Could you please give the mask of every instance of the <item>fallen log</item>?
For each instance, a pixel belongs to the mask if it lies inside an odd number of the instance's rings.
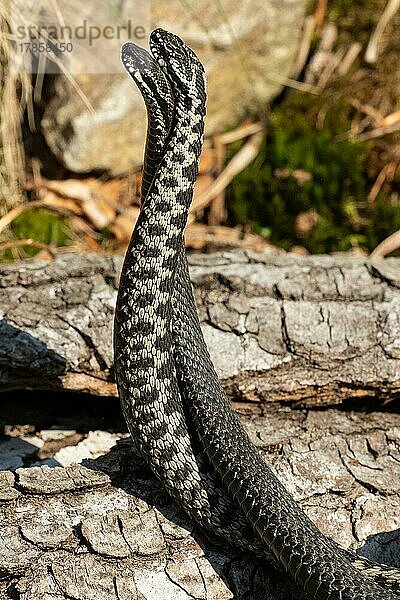
[[[400,433],[397,402],[400,384],[400,259],[371,262],[361,259],[264,255],[240,252],[190,256],[191,270],[202,326],[220,376],[256,446],[316,525],[340,544],[386,564],[399,566]],[[228,547],[209,533],[200,530],[182,514],[134,454],[127,439],[98,459],[84,460],[82,465],[20,467],[14,471],[0,471],[0,598],[24,600],[51,599],[109,600],[261,598],[268,600],[300,600],[300,594],[260,559]],[[116,394],[112,366],[112,321],[121,258],[115,257],[60,255],[51,263],[35,261],[0,266],[0,389],[7,395],[7,390],[29,388],[84,392],[112,396]],[[24,435],[19,465],[39,461],[35,446],[29,452],[30,437]],[[29,429],[37,445],[45,435],[31,423]],[[83,443],[84,432],[70,443]],[[12,436],[3,446],[12,449]]]
[[[371,261],[366,259],[323,256],[304,257],[233,251],[209,255],[191,255],[189,260],[203,331],[219,375],[230,397],[245,409],[258,412],[274,401],[296,403],[302,406],[329,405],[353,399],[395,401],[400,391],[400,258]],[[112,326],[121,257],[67,254],[58,256],[51,262],[29,261],[0,266],[0,390],[34,388],[84,392],[100,395],[116,395],[113,367],[112,342]]]
[[[225,544],[208,532],[200,531],[169,499],[159,482],[153,478],[134,454],[129,440],[123,440],[102,457],[84,461],[83,465],[19,468],[14,472],[0,470],[0,597],[5,599],[34,600],[116,600],[224,599],[303,600],[302,595],[264,561]],[[248,432],[266,460],[308,514],[325,533],[347,548],[361,548],[361,554],[390,565],[399,565],[400,547],[400,520],[398,512],[400,493],[400,432],[398,415],[387,412],[369,412],[329,409],[319,410],[282,408],[275,404],[267,416],[243,420]]]

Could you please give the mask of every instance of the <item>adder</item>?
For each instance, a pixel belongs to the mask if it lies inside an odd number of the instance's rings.
[[[206,98],[204,69],[194,53],[178,36],[157,28],[150,36],[150,52],[128,41],[122,48],[122,62],[142,93],[148,111],[148,125],[141,196],[141,210],[125,257],[120,280],[114,326],[114,348],[116,376],[123,412],[135,446],[170,494],[195,521],[230,541],[253,551],[287,573],[308,596],[317,600],[385,600],[400,598],[400,574],[398,570],[373,563],[347,552],[321,533],[296,503],[253,446],[231,407],[219,382],[201,332],[186,261],[183,236],[196,178],[203,137]]]

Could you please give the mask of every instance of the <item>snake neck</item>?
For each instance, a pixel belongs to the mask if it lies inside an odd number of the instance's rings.
[[[171,352],[172,343],[170,318],[174,276],[183,234],[197,173],[204,126],[204,80],[197,69],[184,62],[181,68],[193,77],[190,87],[175,95],[173,120],[167,115],[162,126],[170,129],[157,147],[156,158],[149,152],[147,156],[149,178],[145,181],[144,200],[123,264],[116,307],[114,332],[115,366],[118,388],[124,415],[135,443],[153,471],[172,492],[176,487],[176,482],[193,481],[193,493],[183,495],[184,488],[179,499],[188,508],[195,506],[195,512],[204,506],[204,497],[192,475],[195,465],[180,465],[176,456],[178,452],[183,455],[189,452],[189,442],[182,412],[173,359]],[[123,46],[124,64],[141,89],[151,90],[145,69],[152,68],[150,55],[143,49],[131,44]],[[149,141],[154,140],[157,135],[157,123],[151,119]],[[165,81],[159,69],[155,74],[162,87]],[[149,111],[155,107],[148,103]]]

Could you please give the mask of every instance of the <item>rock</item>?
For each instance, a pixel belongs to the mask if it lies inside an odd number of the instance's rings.
[[[122,438],[121,434],[114,434],[102,431],[95,431],[93,432],[89,432],[88,437],[74,446],[67,446],[60,449],[54,456],[55,461],[62,466],[69,466],[75,463],[79,463],[84,459],[91,458],[95,458],[107,452],[111,447],[115,445],[117,440]]]
[[[229,14],[224,13],[219,3],[202,0],[188,11],[179,0],[164,3],[156,0],[152,4],[152,27],[160,26],[179,34],[196,51],[206,67],[208,82],[208,107],[207,130],[209,134],[237,124],[243,115],[267,104],[268,100],[280,91],[282,83],[290,74],[295,58],[306,0],[283,0],[279,2],[272,0],[232,0],[229,5]],[[94,112],[89,111],[76,89],[65,76],[57,80],[55,95],[46,107],[42,123],[42,130],[52,151],[67,168],[76,172],[104,169],[115,175],[124,174],[142,162],[145,128],[145,110],[141,97],[116,56],[115,74],[85,74],[85,64],[75,66],[75,71],[83,74],[75,77],[76,82],[94,108]]]
[[[141,164],[143,153],[143,143],[146,128],[145,111],[139,92],[135,90],[130,79],[123,74],[89,74],[75,77],[77,83],[94,108],[94,112],[90,113],[67,78],[61,77],[56,82],[56,94],[47,106],[42,121],[42,129],[49,147],[59,160],[70,170],[76,172],[84,172],[100,169],[109,170],[115,175],[125,173]]]

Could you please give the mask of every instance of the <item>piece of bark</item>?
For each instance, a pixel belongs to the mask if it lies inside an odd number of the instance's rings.
[[[302,595],[287,583],[287,577],[275,572],[268,564],[249,553],[242,553],[197,528],[175,505],[134,454],[129,440],[124,440],[102,457],[66,468],[33,467],[0,473],[0,574],[0,597],[5,599],[34,600],[64,600],[71,598],[82,600],[204,599],[221,600],[227,599],[300,600]],[[400,432],[398,415],[385,412],[368,413],[330,409],[317,410],[281,408],[274,404],[267,417],[243,418],[244,425],[265,459],[308,514],[325,533],[347,548],[362,548],[361,554],[390,565],[399,565],[400,547],[400,521],[398,510],[400,495]]]
[[[203,331],[219,375],[232,399],[258,410],[271,401],[287,401],[310,405],[335,403],[348,399],[376,399],[387,401],[398,399],[400,388],[400,258],[371,261],[361,258],[259,254],[234,250],[211,255],[190,255],[189,259]],[[71,390],[106,395],[116,395],[113,370],[112,333],[113,316],[121,258],[71,254],[57,256],[53,262],[29,261],[0,266],[0,390],[31,388]]]

